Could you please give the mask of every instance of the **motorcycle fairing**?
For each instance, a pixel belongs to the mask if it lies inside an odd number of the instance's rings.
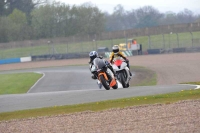
[[[114,77],[110,83],[111,88],[112,87],[117,84],[116,79],[115,81]]]

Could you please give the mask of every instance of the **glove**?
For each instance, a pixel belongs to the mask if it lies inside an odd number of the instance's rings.
[[[99,58],[102,59],[103,59],[103,56],[100,55]]]
[[[106,59],[105,64],[108,65],[109,65],[109,63]]]

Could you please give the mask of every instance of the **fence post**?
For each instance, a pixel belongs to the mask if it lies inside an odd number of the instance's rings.
[[[178,49],[179,47],[179,38],[178,33],[176,33],[177,37]]]
[[[69,46],[68,45],[68,41],[67,44],[66,53],[68,53]]]
[[[190,32],[192,39],[191,38],[192,44],[192,48],[193,46],[193,34],[194,33]]]
[[[111,41],[110,49],[112,50],[113,42],[113,40],[111,32],[109,32],[109,37]]]
[[[165,39],[164,34],[162,34],[163,38],[163,47],[165,50]]]
[[[170,38],[171,32],[169,35],[169,50],[171,46],[170,47],[171,43],[171,36]]]
[[[148,41],[149,49],[151,49],[151,39],[149,34],[148,36]]]
[[[97,49],[97,44],[96,37],[96,33],[95,35],[95,39],[96,51]]]
[[[50,41],[47,41],[47,43],[49,51],[48,50],[49,54],[49,56],[51,52],[50,47]]]
[[[73,43],[75,43],[75,36],[73,36]]]

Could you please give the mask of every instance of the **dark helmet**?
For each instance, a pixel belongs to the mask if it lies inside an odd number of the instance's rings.
[[[91,60],[95,59],[98,55],[99,54],[95,51],[91,51],[89,54],[89,56]]]
[[[115,53],[113,54],[118,54],[119,50],[119,46],[118,45],[114,45],[112,48],[112,51]]]

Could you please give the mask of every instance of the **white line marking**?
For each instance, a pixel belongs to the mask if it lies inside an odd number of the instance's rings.
[[[36,87],[36,85],[39,81],[45,77],[45,73],[41,72],[34,72],[36,73],[43,74],[43,75],[31,88],[26,92],[28,93],[32,90],[35,85]]]
[[[200,89],[200,85],[188,84],[178,84],[181,85],[187,85],[194,86],[197,87],[193,89]]]
[[[200,85],[195,85],[198,86],[194,89],[200,89]]]

